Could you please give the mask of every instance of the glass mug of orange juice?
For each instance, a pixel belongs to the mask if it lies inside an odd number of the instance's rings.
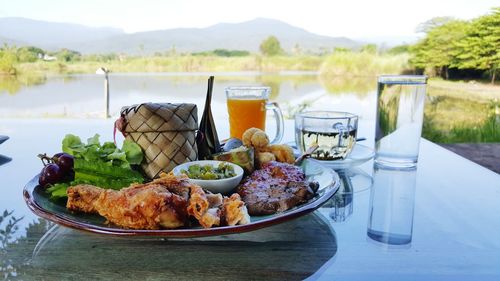
[[[248,129],[253,127],[265,130],[266,112],[268,110],[272,110],[275,116],[277,128],[275,137],[270,143],[277,143],[282,140],[284,124],[282,113],[277,103],[269,102],[268,100],[270,93],[270,87],[261,87],[249,86],[247,87],[230,87],[226,88],[227,106],[229,114],[230,132],[230,137],[242,139],[243,133]]]

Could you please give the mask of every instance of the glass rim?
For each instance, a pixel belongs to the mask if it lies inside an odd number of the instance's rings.
[[[225,91],[236,90],[263,90],[270,91],[271,89],[271,87],[265,86],[230,86],[225,88]]]
[[[297,113],[295,116],[295,118],[299,117],[303,118],[314,119],[350,119],[359,118],[359,116],[355,114],[349,112],[341,111],[328,111],[322,110],[324,111],[308,111]],[[344,115],[342,116],[314,116],[314,114],[335,114]]]
[[[377,77],[377,81],[380,82],[390,81],[393,82],[412,82],[419,83],[419,82],[423,83],[427,83],[428,77],[427,75],[380,75]]]

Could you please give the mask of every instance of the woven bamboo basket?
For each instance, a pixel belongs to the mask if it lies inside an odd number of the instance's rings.
[[[126,107],[121,110],[121,115],[125,122],[123,132],[126,138],[131,140],[138,144],[143,150],[145,156],[141,165],[146,175],[150,178],[155,178],[162,172],[169,172],[176,166],[185,162],[197,160],[196,130],[198,129],[197,114],[197,108],[195,104],[145,103],[143,104]]]

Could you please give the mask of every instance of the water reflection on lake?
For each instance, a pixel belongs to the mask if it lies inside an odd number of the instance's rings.
[[[291,117],[296,110],[306,107],[322,109],[350,111],[361,115],[366,118],[374,118],[375,83],[362,82],[358,79],[335,79],[326,81],[322,79],[314,72],[289,72],[278,74],[266,74],[250,72],[216,74],[213,102],[213,110],[216,118],[227,118],[225,101],[224,88],[236,85],[266,85],[272,88],[271,100],[279,102],[286,116]],[[49,77],[45,83],[18,87],[14,92],[4,90],[5,86],[0,88],[0,101],[1,107],[0,118],[23,117],[98,117],[103,115],[104,108],[103,77],[98,75],[67,75]],[[197,103],[201,112],[206,93],[207,79],[210,73],[164,73],[114,74],[110,75],[110,110],[112,115],[117,115],[122,106],[145,102],[184,102]],[[0,80],[0,84],[7,82]]]

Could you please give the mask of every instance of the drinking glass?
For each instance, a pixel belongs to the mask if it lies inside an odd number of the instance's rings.
[[[375,161],[380,165],[384,165],[392,167],[411,167],[416,165],[418,159],[419,145],[422,127],[427,78],[426,76],[412,75],[386,75],[378,77],[377,108],[375,147],[376,148]]]
[[[412,239],[414,209],[416,178],[416,167],[400,168],[394,169],[379,165],[375,163],[373,182],[370,197],[369,218],[367,230],[367,235],[372,239],[386,244],[397,245],[402,245],[409,244]]]
[[[312,111],[295,114],[295,137],[297,146],[303,153],[310,147],[316,143],[319,147],[311,156],[312,158],[320,160],[332,160],[345,159],[352,150],[356,142],[358,122],[358,116],[347,112],[327,111]]]
[[[276,124],[277,128],[275,137],[270,143],[276,143],[280,142],[283,136],[284,123],[282,113],[277,103],[268,101],[269,96],[271,91],[270,87],[257,87],[249,86],[247,87],[230,87],[226,88],[227,106],[229,114],[230,132],[230,137],[242,139],[243,133],[248,129],[253,127],[265,130],[266,116],[266,110],[272,110],[275,116]]]

